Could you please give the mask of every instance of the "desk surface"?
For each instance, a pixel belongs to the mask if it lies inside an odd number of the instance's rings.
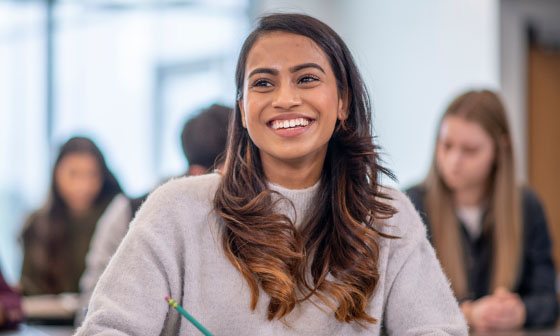
[[[14,331],[0,332],[0,336],[18,336],[22,335],[29,336],[71,336],[74,332],[74,328],[69,326],[30,326],[22,325],[19,330]],[[542,330],[524,331],[501,333],[471,333],[471,336],[560,336],[560,329],[555,329],[551,330]]]
[[[541,330],[533,330],[527,331],[523,330],[519,331],[501,332],[474,332],[469,335],[474,336],[560,336],[560,328],[555,329]]]
[[[33,326],[21,325],[18,330],[0,332],[0,336],[18,336],[22,335],[29,336],[71,336],[75,331],[73,327],[69,326]]]

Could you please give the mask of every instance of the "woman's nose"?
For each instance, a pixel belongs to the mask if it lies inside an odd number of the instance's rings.
[[[460,151],[458,150],[454,150],[450,151],[448,158],[449,163],[453,168],[457,168],[461,163],[462,155]]]
[[[290,84],[285,84],[278,87],[275,93],[275,95],[272,103],[273,107],[285,110],[288,110],[292,108],[301,104],[300,96],[298,90]]]

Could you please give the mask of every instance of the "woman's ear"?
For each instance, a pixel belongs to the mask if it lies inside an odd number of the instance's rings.
[[[241,99],[240,98],[237,102],[241,113],[241,118],[242,124],[244,128],[247,128],[246,124],[245,113],[243,104],[243,100]]]
[[[347,90],[340,97],[338,102],[337,117],[340,121],[345,121],[348,117],[349,97]]]

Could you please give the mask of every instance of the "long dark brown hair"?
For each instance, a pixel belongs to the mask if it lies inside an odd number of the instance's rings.
[[[376,319],[366,313],[366,307],[379,279],[377,265],[379,254],[379,238],[388,236],[378,231],[378,219],[391,217],[397,211],[385,201],[390,198],[381,192],[379,181],[381,173],[393,177],[392,173],[381,166],[371,131],[371,111],[368,93],[349,50],[340,37],[325,24],[314,18],[300,14],[273,14],[261,18],[256,29],[248,36],[241,50],[236,73],[237,99],[241,101],[247,56],[256,41],[262,36],[272,32],[286,32],[308,37],[326,53],[335,76],[339,95],[347,94],[348,118],[343,122],[338,121],[329,143],[318,190],[313,208],[298,231],[288,216],[274,212],[273,191],[269,190],[260,159],[259,151],[242,125],[240,108],[237,103],[230,124],[223,178],[215,197],[215,208],[225,223],[222,239],[226,255],[247,281],[251,291],[251,309],[255,309],[259,294],[259,284],[271,298],[268,307],[268,319],[281,318],[291,312],[297,303],[315,295],[333,310],[337,320],[347,322],[361,322],[377,323]],[[304,293],[303,298],[297,295],[298,290]],[[329,274],[336,280],[326,279]],[[311,273],[311,282],[307,277]]]
[[[455,116],[480,125],[493,140],[495,148],[495,156],[493,168],[488,179],[490,183],[487,196],[489,205],[483,226],[483,230],[490,230],[493,239],[492,258],[491,291],[501,286],[513,290],[520,265],[522,230],[519,192],[515,178],[514,159],[510,132],[505,108],[497,94],[488,90],[465,92],[451,102],[442,117],[438,129],[438,137],[442,122],[449,116]],[[466,269],[460,235],[460,228],[453,201],[453,192],[447,185],[437,165],[437,157],[434,152],[432,167],[424,184],[426,188],[425,206],[431,227],[433,243],[444,270],[451,281],[452,288],[459,299],[465,298],[468,294]]]
[[[33,245],[34,256],[24,256],[34,258],[32,262],[35,268],[33,272],[40,277],[42,281],[40,290],[46,293],[57,293],[61,291],[58,281],[65,272],[66,262],[69,253],[68,248],[68,241],[73,238],[68,236],[70,211],[59,190],[56,175],[57,169],[64,158],[71,154],[91,154],[98,163],[102,179],[102,186],[91,207],[100,216],[105,208],[117,193],[122,192],[120,185],[106,164],[103,154],[93,141],[89,138],[76,136],[71,138],[61,146],[53,168],[47,202],[37,211],[28,218],[22,233],[22,239],[25,245]],[[26,246],[26,254],[28,249]],[[24,282],[24,290],[26,290]]]

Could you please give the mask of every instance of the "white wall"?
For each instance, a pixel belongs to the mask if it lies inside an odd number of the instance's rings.
[[[426,174],[431,162],[436,124],[444,108],[455,95],[467,89],[475,87],[487,87],[495,89],[499,87],[498,44],[498,0],[474,0],[466,1],[428,0],[420,1],[404,0],[382,1],[335,0],[279,1],[253,1],[253,15],[274,11],[294,11],[304,12],[323,20],[339,33],[348,44],[358,62],[372,97],[375,128],[388,165],[396,174],[399,180],[398,187],[406,187],[421,180]]]

